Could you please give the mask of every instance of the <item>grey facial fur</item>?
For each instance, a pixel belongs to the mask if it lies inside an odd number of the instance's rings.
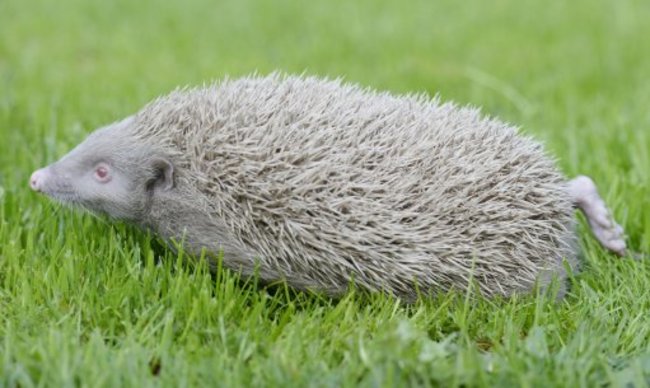
[[[117,219],[138,222],[144,217],[150,205],[154,185],[164,178],[159,176],[159,166],[154,163],[155,157],[154,149],[136,140],[132,133],[133,117],[129,118],[97,130],[69,153],[55,163],[34,173],[32,177],[33,188],[60,201],[82,207],[96,213],[105,214]],[[109,182],[98,182],[93,176],[98,166],[104,166],[110,176]]]
[[[498,120],[482,117],[477,110],[412,95],[398,97],[324,79],[273,75],[265,77],[249,77],[195,89],[178,90],[149,104],[134,116],[96,131],[57,163],[36,172],[31,185],[51,197],[151,229],[166,239],[183,240],[192,254],[224,252],[224,265],[250,276],[257,268],[263,281],[285,280],[295,288],[320,290],[332,295],[341,295],[351,281],[368,290],[384,290],[412,301],[417,287],[423,292],[467,287],[472,278],[485,295],[508,295],[531,290],[536,281],[546,286],[553,277],[565,278],[562,260],[577,268],[574,206],[568,183],[538,143]],[[104,162],[113,174],[107,183],[97,183],[97,165]]]

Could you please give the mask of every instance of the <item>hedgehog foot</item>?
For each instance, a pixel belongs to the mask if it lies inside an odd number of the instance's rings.
[[[573,199],[574,203],[585,215],[593,233],[600,243],[607,249],[620,256],[626,255],[626,246],[623,228],[615,222],[603,199],[599,196],[595,183],[588,176],[579,176],[569,182],[569,192]]]

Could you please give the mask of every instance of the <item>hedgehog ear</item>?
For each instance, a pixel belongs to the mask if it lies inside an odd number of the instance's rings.
[[[160,190],[168,190],[172,188],[174,184],[173,174],[174,172],[174,168],[172,164],[167,160],[162,158],[155,158],[152,163],[152,168],[154,172],[154,178],[150,183],[150,187]]]

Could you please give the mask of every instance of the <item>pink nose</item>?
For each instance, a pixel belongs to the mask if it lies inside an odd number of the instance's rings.
[[[42,184],[43,184],[44,175],[43,169],[39,169],[34,172],[31,176],[30,181],[30,186],[33,190],[38,192],[41,191]]]

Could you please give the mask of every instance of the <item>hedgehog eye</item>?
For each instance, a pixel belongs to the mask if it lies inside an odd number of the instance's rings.
[[[111,178],[110,172],[108,167],[104,164],[99,164],[95,169],[94,176],[97,181],[101,183],[107,183]]]

